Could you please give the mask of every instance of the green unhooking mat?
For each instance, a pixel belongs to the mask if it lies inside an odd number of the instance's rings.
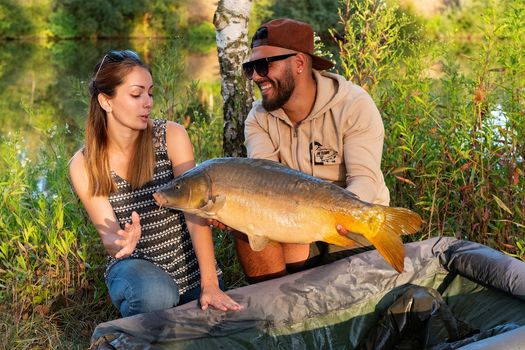
[[[375,250],[355,255],[333,263],[269,281],[228,291],[229,295],[243,305],[244,309],[238,312],[225,312],[214,310],[201,311],[196,301],[167,310],[137,315],[103,323],[97,326],[92,336],[92,349],[357,349],[431,349],[435,350],[456,349],[525,349],[525,263],[510,257],[480,244],[443,237],[405,245],[405,271],[400,274],[393,270]]]

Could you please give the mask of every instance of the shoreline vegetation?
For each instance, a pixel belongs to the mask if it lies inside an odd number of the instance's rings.
[[[365,0],[357,4],[348,0],[338,0],[336,13],[308,13],[307,5],[296,7],[303,12],[291,13],[273,0],[255,1],[252,24],[262,22],[266,17],[291,16],[308,20],[309,16],[321,18],[324,45],[320,50],[331,53],[340,73],[368,89],[385,121],[384,175],[392,197],[391,205],[409,208],[421,214],[425,223],[420,233],[405,239],[420,240],[437,236],[449,236],[482,243],[525,262],[525,56],[524,2],[520,1],[478,0],[429,18],[419,17],[389,2]],[[74,103],[81,105],[86,98],[83,85],[71,92],[60,91],[60,81],[86,63],[83,56],[67,45],[50,48],[71,60],[56,62],[64,71],[47,74],[54,82],[23,109],[32,129],[31,140],[22,131],[0,132],[0,349],[85,349],[89,347],[90,336],[97,323],[120,317],[107,296],[103,278],[105,257],[100,240],[68,183],[67,162],[82,141],[81,116],[70,116],[57,120]],[[181,46],[170,41],[146,52],[154,56],[155,114],[184,124],[194,145],[197,162],[222,156],[222,106],[219,98],[212,104],[202,102],[199,90],[203,84],[210,84],[214,96],[220,96],[218,84],[199,82],[182,85]],[[246,285],[229,235],[217,230],[214,235],[217,259],[223,270],[227,289]],[[165,1],[132,0],[129,6],[154,6],[164,17],[176,13],[180,22],[191,28],[181,0],[172,2],[178,8],[166,8]],[[0,51],[0,77],[15,76],[9,65]],[[194,38],[208,38],[211,26],[208,21],[200,30],[194,30]],[[15,122],[16,114],[0,117],[4,126]],[[156,21],[146,18],[148,23],[167,27],[168,19]],[[297,0],[302,3],[322,4],[324,0]],[[49,0],[33,2],[44,7],[55,2]],[[127,41],[134,31],[129,27],[125,31]],[[29,144],[37,146],[36,151],[28,151]],[[49,92],[58,88],[58,97]],[[465,45],[464,38],[475,38]],[[331,37],[342,39],[335,44]],[[79,0],[67,4],[84,4]],[[31,48],[23,52],[31,56]],[[64,28],[68,17],[63,15]]]
[[[193,31],[202,32],[204,27],[208,34],[213,32],[213,26],[210,22],[214,9],[213,4],[205,0],[196,0],[192,1],[182,0],[165,1],[161,0],[148,1],[144,0],[130,0],[126,2],[114,1],[94,0],[87,4],[81,0],[60,1],[48,0],[18,1],[12,0],[4,0],[0,6],[0,18],[3,22],[0,26],[0,39],[45,38],[49,40],[66,39],[125,38],[143,37],[172,38]]]

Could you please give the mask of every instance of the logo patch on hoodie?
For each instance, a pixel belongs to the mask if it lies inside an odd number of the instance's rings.
[[[336,164],[339,155],[337,151],[328,147],[323,146],[323,145],[316,141],[311,143],[310,144],[310,154],[311,158],[313,157],[314,164],[317,165]]]

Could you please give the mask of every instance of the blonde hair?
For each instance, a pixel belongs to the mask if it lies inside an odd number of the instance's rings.
[[[88,176],[88,193],[93,196],[107,196],[111,193],[116,191],[116,186],[112,178],[109,164],[108,149],[107,119],[106,111],[99,105],[98,94],[102,93],[110,97],[115,95],[117,87],[122,84],[125,76],[136,66],[143,67],[151,73],[149,67],[142,62],[137,54],[129,49],[123,51],[109,51],[95,68],[96,72],[89,85],[89,91],[91,95],[88,116],[86,123],[84,153],[85,163]],[[140,131],[139,136],[134,146],[133,155],[129,162],[126,177],[134,191],[153,179],[155,159],[154,148],[152,140],[153,136],[151,121],[145,129]]]

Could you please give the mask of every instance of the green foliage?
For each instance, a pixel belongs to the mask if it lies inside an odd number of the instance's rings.
[[[181,40],[170,40],[158,48],[157,53],[158,58],[153,65],[153,73],[155,89],[155,114],[159,115],[164,118],[184,124],[184,118],[178,119],[180,116],[177,115],[177,107],[182,99],[180,97],[181,90],[185,87],[183,85],[185,70],[185,55],[183,51]]]
[[[385,148],[383,160],[387,184],[391,192],[392,205],[405,206],[423,213],[425,223],[424,236],[450,235],[483,243],[522,257],[525,189],[523,135],[525,124],[524,114],[525,66],[521,53],[524,49],[524,31],[521,19],[524,14],[525,6],[519,2],[495,3],[477,15],[483,20],[473,35],[482,39],[471,50],[465,62],[457,62],[457,43],[452,36],[443,41],[424,45],[408,41],[407,56],[398,45],[401,26],[392,17],[392,12],[385,8],[381,11],[362,10],[363,3],[355,5],[353,14],[345,17],[347,40],[340,51],[343,73],[369,88],[383,115],[385,123]],[[374,25],[383,29],[375,31]],[[363,47],[359,40],[365,40]]]
[[[60,8],[50,15],[50,31],[53,36],[61,38],[69,38],[81,36],[79,31],[77,28],[78,25],[75,17],[63,8]],[[93,26],[93,24],[90,25]]]
[[[104,0],[95,0],[87,2],[82,0],[69,0],[65,1],[58,1],[54,4],[55,12],[51,14],[50,18],[52,35],[63,38],[82,37],[93,37],[97,36],[101,37],[126,36],[132,27],[132,25],[147,8],[147,2],[143,0],[131,0],[124,2],[114,0],[110,1]]]
[[[0,4],[0,38],[14,38],[30,34],[34,29],[27,10],[19,5],[16,1],[8,0],[3,0]]]
[[[148,1],[148,9],[143,17],[143,21],[146,21],[153,33],[157,33],[157,36],[176,37],[179,35],[178,30],[187,26],[186,20],[181,13],[182,6],[184,1],[182,0],[173,0],[169,1],[163,0],[154,0],[152,1]]]
[[[262,23],[275,18],[288,17],[309,23],[320,36],[324,38],[328,37],[328,28],[336,26],[338,21],[337,12],[339,5],[337,0],[291,0],[287,1],[265,0],[260,1],[256,1],[252,12],[256,17],[258,24]]]
[[[34,160],[28,157],[27,151],[22,145],[26,143],[20,135],[14,134],[2,138],[0,149],[0,184],[0,288],[1,305],[9,305],[9,310],[0,310],[0,324],[7,324],[11,321],[17,328],[8,327],[12,337],[4,340],[6,348],[30,347],[34,346],[56,348],[52,341],[61,337],[49,335],[58,331],[41,320],[38,324],[42,327],[39,335],[25,320],[35,320],[45,315],[59,321],[72,317],[64,308],[76,306],[83,297],[97,304],[105,289],[100,273],[100,268],[104,263],[104,258],[100,253],[102,249],[97,237],[69,186],[67,179],[67,160],[64,139],[69,132],[67,126],[60,128],[55,127],[41,131],[44,138],[52,142],[43,144],[38,158]]]
[[[154,67],[154,74],[156,95],[155,106],[155,114],[160,117],[175,121],[185,126],[194,147],[195,157],[197,162],[222,155],[222,117],[218,110],[210,110],[199,98],[199,83],[193,82],[183,85],[185,67],[182,60],[183,54],[180,41],[173,41],[158,49],[157,56]]]
[[[250,40],[251,38],[259,26],[263,23],[270,19],[274,18],[272,7],[276,0],[255,0],[252,6],[249,18],[249,24],[248,35]]]
[[[126,37],[132,36],[151,37],[174,37],[188,27],[188,19],[184,8],[190,0],[156,0],[152,1],[140,0],[121,1],[117,0],[95,0],[91,1],[73,0],[60,1],[56,0],[38,0],[18,2],[11,0],[4,0],[0,5],[0,38],[42,37],[65,38]]]
[[[215,250],[216,258],[220,267],[223,272],[223,277],[225,285],[228,289],[238,288],[247,285],[244,274],[236,253],[233,239],[233,234],[230,232],[213,229],[214,236]]]
[[[201,162],[205,160],[222,156],[223,152],[222,141],[223,124],[221,115],[218,110],[212,111],[205,107],[199,100],[195,98],[198,94],[198,83],[194,82],[186,87],[185,99],[186,103],[182,104],[180,109],[181,113],[180,115],[185,116],[185,122],[194,150],[196,162]]]
[[[335,39],[337,39],[343,75],[367,90],[372,91],[375,85],[380,83],[382,79],[397,67],[398,63],[403,56],[404,50],[415,37],[415,32],[407,37],[403,35],[403,29],[412,23],[409,17],[403,14],[399,16],[398,8],[394,6],[388,6],[384,0],[366,0],[362,1],[340,0],[341,6],[339,10],[339,20],[342,27],[340,32],[332,29],[330,32]]]

